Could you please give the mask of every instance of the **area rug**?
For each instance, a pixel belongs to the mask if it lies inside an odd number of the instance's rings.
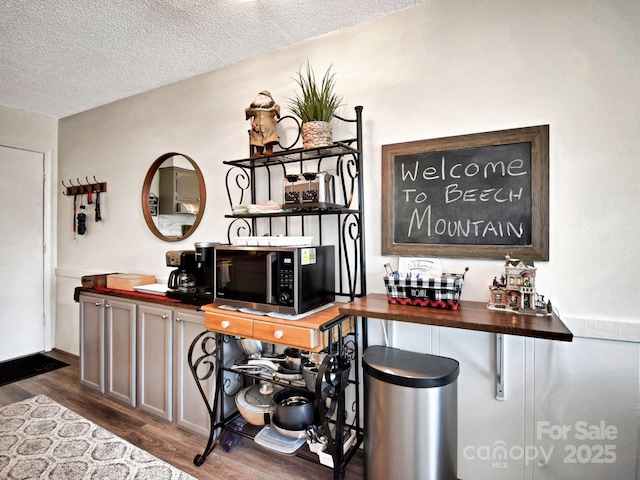
[[[66,363],[39,353],[24,357],[5,361],[0,363],[0,386],[28,378],[64,367],[69,365]]]
[[[35,397],[0,408],[0,478],[10,480],[44,479],[51,480],[74,480],[78,479],[107,480],[143,479],[152,480],[196,480],[189,475],[113,434],[43,395]]]

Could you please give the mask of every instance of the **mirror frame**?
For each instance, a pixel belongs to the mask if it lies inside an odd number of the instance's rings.
[[[156,159],[149,169],[143,183],[141,203],[144,217],[147,225],[153,234],[160,239],[169,242],[175,242],[183,240],[189,237],[197,228],[202,220],[206,204],[206,191],[203,174],[194,160],[187,155],[177,152],[170,152],[162,155]],[[151,215],[149,198],[151,185],[153,178],[164,161],[176,155],[180,155],[189,161],[197,174],[200,192],[200,209],[192,226],[187,233],[180,237],[169,237],[161,233],[154,222]]]

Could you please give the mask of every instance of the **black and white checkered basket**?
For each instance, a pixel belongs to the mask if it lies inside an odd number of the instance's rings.
[[[405,277],[394,275],[386,275],[384,279],[388,300],[390,304],[410,305],[437,308],[445,308],[456,310],[458,309],[462,287],[467,268],[463,274],[444,274],[438,278]]]

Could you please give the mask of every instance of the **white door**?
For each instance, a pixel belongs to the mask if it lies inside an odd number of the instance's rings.
[[[44,234],[43,230],[44,214],[44,154],[13,148],[0,146],[0,203],[2,210],[0,217],[0,263],[4,272],[0,296],[0,361],[26,355],[44,350]]]

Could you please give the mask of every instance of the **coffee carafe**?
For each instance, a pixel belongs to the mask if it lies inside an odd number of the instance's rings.
[[[183,293],[192,292],[195,290],[196,283],[197,263],[195,257],[195,251],[191,250],[184,250],[180,251],[168,251],[166,254],[166,262],[167,266],[173,266],[178,267],[170,273],[168,280],[168,290],[167,295],[171,298],[177,298],[181,299]]]
[[[195,291],[195,276],[187,270],[181,269],[176,269],[170,273],[168,283],[168,287],[170,290],[184,292]]]
[[[185,270],[180,270],[177,276],[177,289],[182,292],[191,292],[195,291],[195,276],[191,273]]]

